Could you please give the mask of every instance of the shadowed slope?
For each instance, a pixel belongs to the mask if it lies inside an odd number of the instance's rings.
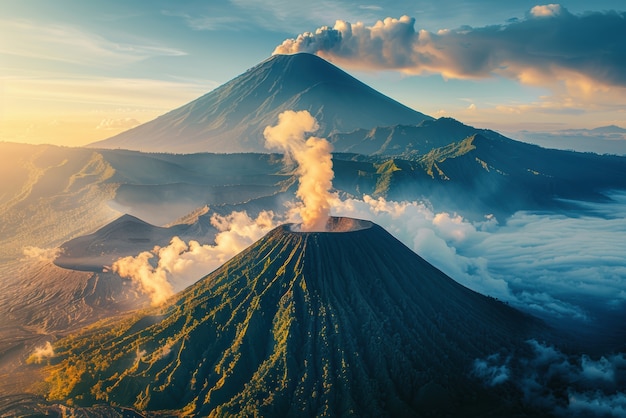
[[[182,293],[162,309],[149,311],[114,325],[97,327],[62,342],[56,349],[61,359],[50,374],[50,397],[88,404],[102,400],[143,410],[161,411],[172,410],[194,415],[283,416],[349,415],[358,416],[403,416],[425,411],[437,413],[462,409],[472,412],[486,395],[478,386],[471,384],[470,369],[474,359],[515,346],[530,334],[544,330],[540,323],[497,301],[464,288],[419,257],[377,225],[359,220],[354,228],[337,219],[346,232],[294,233],[288,225],[277,228],[226,264]]]

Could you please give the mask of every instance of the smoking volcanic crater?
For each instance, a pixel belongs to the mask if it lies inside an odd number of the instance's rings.
[[[318,231],[303,231],[301,224],[286,224],[281,227],[287,231],[306,234],[307,233],[312,233],[316,232],[321,233],[327,232],[328,233],[337,233],[354,232],[372,228],[374,224],[370,221],[346,217],[329,217],[324,230]]]
[[[313,416],[324,415],[359,416],[412,416],[424,413],[435,415],[464,410],[470,414],[495,410],[506,414],[517,407],[505,385],[487,391],[471,374],[473,360],[495,353],[514,350],[529,338],[540,338],[550,332],[542,323],[498,301],[465,288],[422,259],[379,226],[368,221],[345,218],[330,218],[328,232],[297,232],[292,224],[279,226],[231,260],[167,302],[164,306],[144,311],[122,320],[101,324],[57,343],[48,381],[47,399],[87,406],[105,402],[142,411],[207,416]]]

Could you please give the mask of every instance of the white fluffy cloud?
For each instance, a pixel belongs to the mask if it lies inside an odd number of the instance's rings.
[[[512,296],[505,280],[496,278],[487,271],[486,259],[480,257],[470,258],[459,253],[456,247],[474,242],[496,223],[493,217],[486,218],[484,222],[472,224],[453,214],[443,213],[434,213],[426,204],[418,202],[402,202],[388,201],[382,198],[375,199],[365,195],[363,200],[351,199],[335,202],[331,211],[333,215],[354,217],[373,221],[383,227],[410,248],[454,279],[476,291],[510,301]]]
[[[48,341],[42,346],[36,346],[29,358],[29,362],[33,362],[38,364],[43,362],[46,359],[53,357],[55,354],[52,344]]]
[[[380,225],[410,248],[455,280],[474,290],[506,301],[519,308],[548,319],[566,319],[589,325],[596,318],[598,305],[601,309],[618,311],[626,307],[626,257],[626,195],[612,195],[613,203],[586,204],[579,212],[568,214],[518,212],[502,223],[489,214],[481,222],[471,222],[456,214],[443,212],[437,214],[426,202],[399,202],[365,196],[361,199],[334,199],[330,214],[370,220]],[[202,245],[194,241],[187,243],[175,237],[169,246],[118,261],[116,269],[121,273],[124,266],[131,269],[124,274],[140,283],[142,277],[151,279],[143,290],[149,293],[150,286],[156,286],[153,297],[163,294],[165,298],[210,272],[284,221],[283,217],[265,211],[254,220],[244,212],[235,212],[225,217],[213,215],[212,222],[220,232],[215,239],[215,245]]]
[[[611,395],[602,395],[597,392],[585,393],[572,392],[569,397],[568,412],[568,416],[585,417],[590,416],[609,417],[622,418],[626,417],[626,394],[621,392]]]
[[[550,17],[557,16],[561,14],[562,10],[561,6],[558,4],[550,4],[546,5],[539,5],[535,6],[530,10],[530,14],[534,17]]]
[[[494,354],[482,359],[476,359],[474,362],[472,371],[475,376],[484,381],[487,386],[495,386],[505,382],[509,379],[510,373],[509,367],[507,366],[508,360],[507,358],[503,363],[499,354]]]

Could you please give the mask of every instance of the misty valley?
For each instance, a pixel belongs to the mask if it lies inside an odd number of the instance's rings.
[[[550,149],[516,141],[491,130],[475,128],[450,118],[433,118],[399,104],[318,57],[308,54],[276,55],[197,100],[111,138],[80,148],[0,142],[0,154],[5,157],[0,188],[0,416],[620,416],[626,409],[626,157]]]

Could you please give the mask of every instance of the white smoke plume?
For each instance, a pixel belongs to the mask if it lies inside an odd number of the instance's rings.
[[[306,231],[324,231],[330,214],[330,206],[334,195],[330,192],[334,175],[332,164],[332,145],[325,139],[312,136],[305,140],[305,134],[315,131],[320,127],[314,117],[307,111],[285,111],[279,115],[279,123],[274,126],[267,126],[263,132],[266,139],[266,147],[283,151],[298,164],[299,186],[296,194],[303,204],[297,208],[302,221],[301,230]]]
[[[42,346],[36,347],[29,358],[28,362],[33,362],[38,364],[42,363],[45,359],[53,357],[55,355],[54,350],[51,343],[48,341]]]
[[[59,248],[41,248],[34,246],[27,246],[23,248],[23,252],[24,256],[35,259],[39,261],[46,262],[52,262],[61,254],[62,250]]]
[[[276,226],[274,213],[265,211],[260,213],[256,219],[250,218],[246,212],[234,212],[226,216],[212,215],[211,222],[219,231],[216,236],[214,245],[202,244],[192,239],[187,243],[176,236],[172,238],[169,245],[164,247],[156,247],[151,251],[145,251],[136,256],[125,257],[118,260],[112,265],[112,270],[121,276],[132,280],[142,292],[150,297],[152,305],[159,306],[176,292],[181,290],[208,274],[260,238]]]

